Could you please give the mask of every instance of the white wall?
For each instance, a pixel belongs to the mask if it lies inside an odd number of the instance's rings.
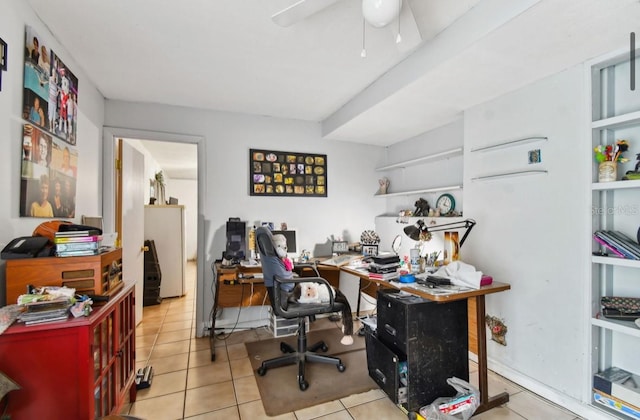
[[[79,95],[78,100],[77,146],[78,154],[76,210],[75,222],[80,223],[80,216],[84,214],[94,216],[102,214],[102,166],[101,143],[104,108],[104,101],[100,92],[96,90],[90,79],[74,61],[72,56],[59,44],[24,1],[20,0],[3,1],[0,16],[1,37],[8,45],[8,70],[2,74],[2,91],[0,91],[0,144],[3,152],[0,156],[0,177],[3,181],[0,185],[0,195],[3,199],[3,204],[0,208],[0,249],[14,237],[31,235],[35,227],[47,219],[19,217],[22,128],[25,122],[22,118],[23,82],[25,26],[31,26],[46,42],[78,78]]]
[[[580,400],[588,345],[583,314],[584,296],[582,290],[587,286],[584,229],[590,219],[589,193],[587,186],[589,162],[582,162],[584,148],[590,147],[590,142],[583,135],[586,122],[583,66],[578,66],[466,111],[464,117],[465,152],[464,175],[465,216],[476,219],[477,225],[465,244],[465,259],[497,280],[511,284],[511,291],[487,296],[487,314],[503,318],[508,330],[506,347],[489,340],[487,349],[492,368],[542,394],[555,391]],[[475,148],[530,136],[547,136],[549,140],[485,152],[470,152]],[[490,181],[474,181],[475,176],[522,170],[546,169],[548,174],[505,178]],[[541,148],[542,164],[528,165],[528,150]]]
[[[197,309],[198,329],[209,314],[213,303],[211,289],[212,278],[211,263],[221,257],[224,249],[226,222],[230,217],[238,217],[247,222],[248,226],[266,221],[277,223],[286,222],[289,227],[298,229],[299,248],[312,250],[315,256],[330,254],[330,244],[327,238],[331,235],[342,236],[351,241],[358,241],[363,230],[374,228],[374,217],[383,211],[385,202],[374,198],[378,178],[373,166],[382,158],[383,148],[344,142],[329,141],[321,139],[319,125],[314,123],[169,106],[112,101],[108,100],[105,106],[105,126],[205,137],[206,166],[201,169],[207,190],[200,198],[203,207],[205,247],[205,278],[198,283],[198,294],[205,294],[203,305]],[[249,148],[259,148],[281,151],[320,153],[327,155],[328,198],[277,197],[254,197],[249,195]]]

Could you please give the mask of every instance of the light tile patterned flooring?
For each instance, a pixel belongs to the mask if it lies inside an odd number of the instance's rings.
[[[165,299],[158,305],[144,307],[143,322],[136,328],[136,348],[137,368],[152,365],[155,374],[150,388],[138,391],[136,403],[125,405],[121,413],[149,420],[201,419],[248,420],[272,419],[285,420],[348,420],[392,419],[407,420],[406,416],[378,389],[275,417],[266,417],[244,343],[272,337],[266,328],[232,333],[226,340],[216,340],[216,360],[212,363],[208,338],[195,338],[195,307],[194,302],[196,269],[195,263],[189,262],[187,272],[187,294],[180,298]],[[496,374],[490,371],[489,380],[490,395],[505,391],[510,394],[510,400],[507,404],[474,417],[479,420],[571,420],[580,419],[575,414],[568,412]],[[477,366],[472,362],[470,366],[472,383],[477,386]],[[312,388],[305,392],[314,392]]]

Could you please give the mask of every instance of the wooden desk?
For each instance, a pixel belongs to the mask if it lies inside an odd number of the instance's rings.
[[[211,361],[215,361],[215,322],[218,309],[228,307],[242,307],[270,305],[263,279],[260,275],[262,271],[260,266],[245,266],[239,265],[225,266],[217,262],[214,266],[214,300],[211,323],[210,338]],[[333,286],[338,289],[340,268],[333,266],[317,264],[317,267],[321,277],[325,279]],[[294,267],[300,276],[315,275],[311,270],[298,270]],[[244,293],[247,286],[251,287],[251,293]]]
[[[483,286],[479,289],[446,295],[434,294],[407,286],[401,289],[408,292],[422,297],[429,300],[439,302],[447,302],[464,299],[475,299],[476,303],[475,307],[477,342],[480,398],[481,402],[474,414],[478,414],[500,405],[507,403],[509,400],[509,394],[504,392],[492,397],[488,397],[488,374],[486,344],[486,332],[485,295],[505,291],[510,289],[510,285],[505,283],[493,282],[491,285]],[[367,280],[377,284],[380,287],[385,287],[398,289],[400,288],[387,281],[377,280],[369,278],[367,273],[347,267],[342,267],[341,270],[353,275],[358,276],[360,280]]]

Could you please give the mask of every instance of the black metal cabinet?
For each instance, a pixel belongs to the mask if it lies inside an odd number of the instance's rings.
[[[445,380],[454,376],[469,381],[467,305],[466,300],[438,303],[394,290],[378,290],[377,313],[377,331],[367,330],[366,341],[369,374],[387,394],[394,403],[401,404],[409,411],[415,411],[439,397],[455,395],[455,391]]]

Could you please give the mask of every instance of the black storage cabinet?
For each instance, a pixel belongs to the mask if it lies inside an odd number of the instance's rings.
[[[162,300],[160,293],[161,282],[162,276],[154,240],[145,240],[144,244],[146,248],[144,255],[144,281],[143,302],[143,306],[148,306],[160,304]]]
[[[378,293],[377,308],[377,330],[366,328],[366,340],[367,362],[369,374],[394,403],[400,404],[409,411],[417,411],[437,398],[454,396],[457,392],[445,381],[452,376],[469,381],[467,300],[438,303],[391,289],[380,289]]]

